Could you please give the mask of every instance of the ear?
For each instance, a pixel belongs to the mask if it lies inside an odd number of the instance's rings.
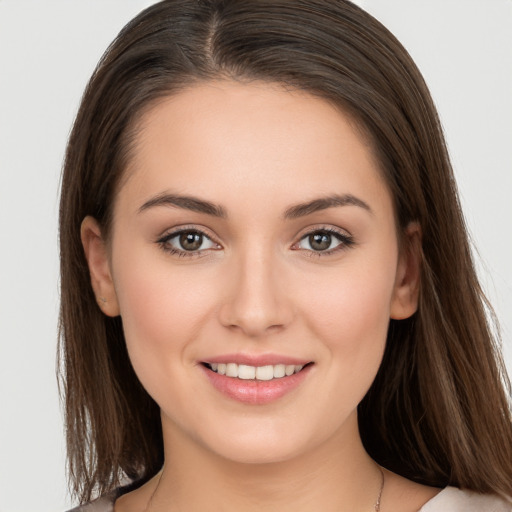
[[[409,318],[416,312],[418,305],[418,301],[420,286],[421,264],[421,228],[417,222],[411,222],[404,231],[398,263],[395,283],[391,305],[391,318],[397,320]]]
[[[87,216],[83,221],[81,225],[81,239],[90,273],[92,287],[96,296],[97,302],[101,310],[107,315],[113,317],[118,316],[120,313],[116,294],[112,277],[106,244],[102,237],[101,229],[97,221],[92,216]]]

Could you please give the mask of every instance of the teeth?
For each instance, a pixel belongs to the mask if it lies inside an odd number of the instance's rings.
[[[277,365],[276,364],[273,368],[273,377],[276,378],[280,378],[285,376],[285,365],[281,364]]]
[[[238,377],[238,365],[234,363],[228,363],[226,366],[226,376],[230,377],[234,377],[234,378]]]
[[[235,363],[212,363],[208,366],[214,371],[221,375],[226,375],[227,377],[238,378],[244,380],[257,380],[266,381],[287,376],[290,376],[301,371],[303,367],[302,365],[285,365],[283,364],[262,366],[258,367],[246,365],[239,365]]]
[[[273,374],[273,366],[269,365],[269,366],[256,367],[256,379],[259,380],[265,380],[265,381],[273,379],[274,375]]]
[[[252,366],[243,365],[239,365],[238,368],[238,378],[246,380],[255,379],[256,375],[256,368]]]

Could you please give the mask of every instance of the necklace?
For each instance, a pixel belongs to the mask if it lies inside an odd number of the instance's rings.
[[[384,487],[385,481],[385,477],[382,469],[379,465],[378,467],[381,474],[381,482],[380,489],[378,494],[377,499],[374,505],[374,512],[380,512],[381,499]],[[151,495],[143,511],[144,512],[148,512],[154,496],[160,484],[163,474],[163,470],[162,470],[156,486]]]
[[[381,474],[381,484],[379,492],[374,507],[374,511],[376,512],[380,512],[380,509],[381,499],[384,487],[385,482],[385,478],[384,473],[381,467],[379,465],[378,467]]]

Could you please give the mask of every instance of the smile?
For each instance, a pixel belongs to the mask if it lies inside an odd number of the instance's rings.
[[[299,387],[307,378],[314,364],[313,362],[290,360],[276,364],[269,364],[281,360],[274,357],[264,357],[257,361],[250,361],[251,357],[238,357],[244,361],[236,362],[219,362],[219,360],[230,361],[231,358],[216,358],[217,361],[204,362],[199,365],[210,383],[216,390],[228,398],[249,405],[262,405],[269,404],[284,397]],[[301,362],[304,364],[290,364]],[[252,365],[248,362],[257,363]]]
[[[231,363],[206,363],[207,367],[217,374],[232,378],[236,378],[244,380],[251,380],[268,381],[290,376],[301,371],[305,365],[288,365],[282,364],[258,366],[252,366],[243,364]]]

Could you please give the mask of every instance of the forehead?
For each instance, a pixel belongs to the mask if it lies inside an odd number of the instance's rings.
[[[119,191],[141,199],[169,190],[203,195],[217,203],[243,197],[275,204],[306,200],[313,194],[351,193],[383,195],[379,200],[389,201],[389,195],[368,141],[353,119],[326,101],[302,91],[286,89],[278,84],[219,81],[195,85],[177,94],[160,100],[141,117],[124,184]]]

